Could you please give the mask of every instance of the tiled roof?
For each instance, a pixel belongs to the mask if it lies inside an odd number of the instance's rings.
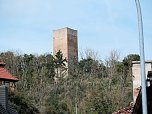
[[[128,106],[130,107],[127,107],[118,111],[113,113],[114,114],[132,114],[133,110],[133,106]]]
[[[140,91],[140,94],[138,95],[135,105],[134,105],[133,113],[132,114],[142,114],[142,91]],[[147,109],[148,109],[147,111],[148,111],[148,114],[152,114],[152,82],[150,82],[151,83],[151,85],[147,87]],[[151,80],[152,81],[152,80]]]
[[[0,103],[0,114],[9,114],[3,107]]]
[[[18,114],[17,110],[8,103],[8,110],[9,114]]]
[[[9,104],[8,103],[8,108],[7,109],[3,108],[3,107],[0,103],[0,114],[18,114],[18,112]]]
[[[18,79],[13,76],[4,68],[0,67],[0,79],[8,80],[13,81],[18,81]]]
[[[0,80],[13,81],[18,81],[18,79],[13,76],[9,73],[5,67],[5,63],[0,61]]]

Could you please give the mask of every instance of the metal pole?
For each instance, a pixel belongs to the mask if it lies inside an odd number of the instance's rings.
[[[141,77],[142,91],[142,108],[143,114],[147,114],[147,94],[146,85],[147,87],[146,82],[145,65],[145,61],[144,48],[144,42],[143,29],[142,16],[140,4],[139,0],[135,0],[137,10],[138,18],[138,22],[139,36],[140,53],[140,59],[141,73]]]
[[[78,106],[76,102],[75,106],[76,110],[76,114],[78,114]]]

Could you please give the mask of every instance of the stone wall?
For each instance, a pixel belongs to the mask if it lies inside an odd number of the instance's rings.
[[[56,30],[53,31],[53,54],[54,54],[60,50],[62,51],[63,55],[63,57],[67,59],[68,61],[69,63],[69,61],[78,60],[78,47],[77,34],[77,30],[75,30],[65,27],[67,28],[64,28]]]
[[[54,56],[59,50],[61,50],[63,54],[63,58],[66,58],[67,62],[66,67],[67,65],[67,69],[66,76],[68,76],[71,70],[72,73],[73,64],[74,64],[78,62],[78,45],[77,30],[75,30],[71,29],[67,27],[65,28],[64,28],[56,30],[53,31],[53,52]]]

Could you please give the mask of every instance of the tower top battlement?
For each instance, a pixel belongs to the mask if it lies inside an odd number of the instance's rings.
[[[65,39],[66,37],[64,36],[68,35],[78,36],[77,35],[77,30],[72,29],[68,27],[64,27],[66,28],[56,29],[58,30],[53,30],[53,37],[55,37],[62,38],[59,36],[63,36]]]

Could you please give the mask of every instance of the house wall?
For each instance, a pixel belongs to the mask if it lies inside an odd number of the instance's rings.
[[[132,73],[133,87],[133,98],[134,102],[135,102],[139,92],[141,85],[141,76],[140,72],[141,74],[140,69],[140,62],[138,61],[133,61],[132,64]],[[152,71],[152,61],[146,61],[145,63],[145,67],[146,79],[147,77],[148,71]]]

